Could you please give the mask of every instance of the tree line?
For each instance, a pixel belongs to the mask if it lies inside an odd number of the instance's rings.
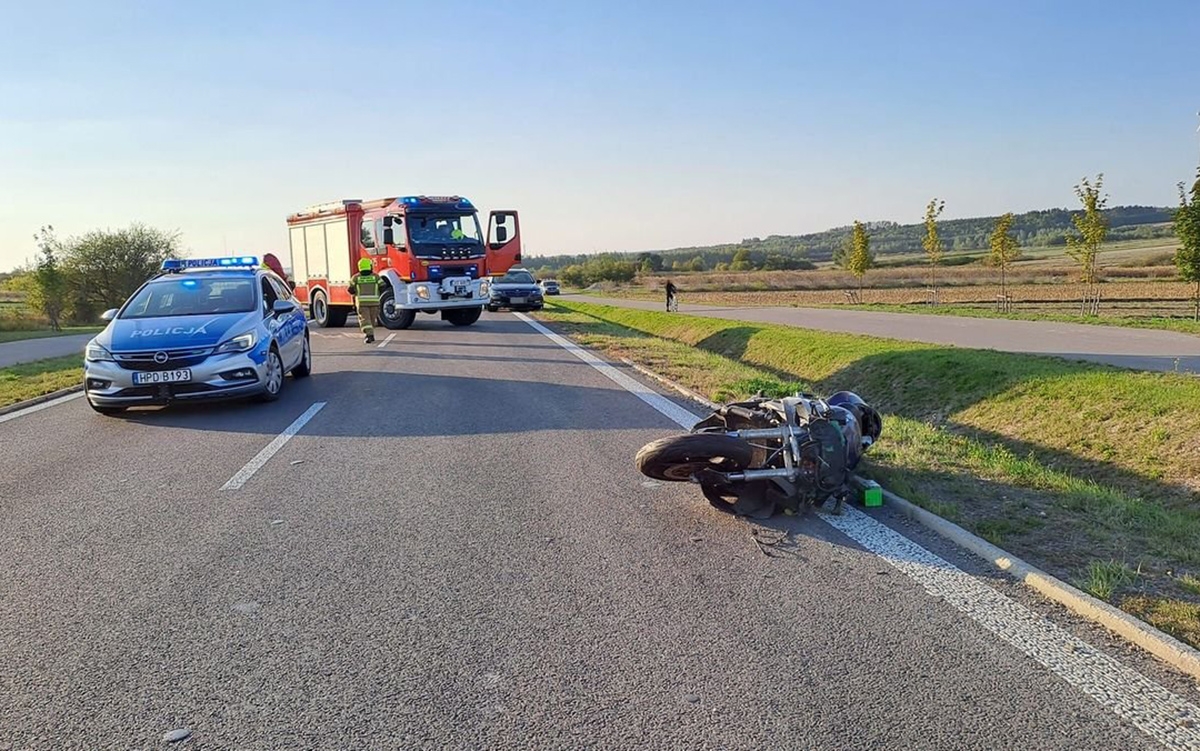
[[[714,270],[720,268],[732,270],[738,254],[745,250],[754,269],[768,268],[767,258],[775,259],[768,264],[776,268],[783,263],[794,263],[803,268],[815,261],[830,260],[841,254],[853,231],[853,224],[806,235],[772,235],[765,238],[747,238],[738,243],[659,250],[642,253],[607,253],[602,255],[633,264],[640,270],[645,256],[660,257],[663,265],[653,271]],[[1174,211],[1171,207],[1134,206],[1105,207],[1103,213],[1109,226],[1108,241],[1171,237]],[[1066,245],[1065,234],[1073,229],[1071,210],[1058,208],[1014,214],[1010,231],[1021,247],[1045,247]],[[923,252],[927,228],[925,223],[903,224],[885,221],[863,222],[864,228],[871,233],[873,250],[880,255]],[[988,248],[997,216],[940,221],[939,228],[943,251],[961,252]],[[571,266],[584,266],[597,255],[575,254],[529,257],[529,266],[553,274]]]

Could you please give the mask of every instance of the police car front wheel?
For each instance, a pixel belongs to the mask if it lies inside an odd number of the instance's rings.
[[[277,349],[273,347],[268,351],[263,390],[259,398],[263,401],[273,401],[279,398],[283,389],[284,379],[284,367]]]

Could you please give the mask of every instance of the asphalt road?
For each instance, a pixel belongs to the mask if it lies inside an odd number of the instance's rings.
[[[279,402],[140,411],[115,419],[94,415],[80,398],[0,423],[0,749],[167,748],[163,734],[184,727],[192,734],[174,748],[510,748],[1099,749],[1200,748],[1196,686],[981,569],[968,558],[881,513],[826,520],[818,514],[754,524],[713,512],[690,486],[646,483],[631,463],[636,448],[679,427],[600,371],[512,315],[486,315],[477,326],[458,330],[427,318],[382,347],[364,346],[352,331],[314,331],[315,376],[292,382]],[[321,401],[326,405],[236,490],[220,489],[296,419]],[[943,556],[930,564],[876,553],[895,541]],[[1025,613],[1016,620],[974,609],[991,598]],[[936,590],[928,577],[953,579],[966,595]],[[1085,642],[1041,642],[1049,632]]]
[[[59,357],[83,352],[88,341],[95,337],[96,333],[87,333],[39,338],[0,343],[0,368],[41,359]]]
[[[992,350],[1050,355],[1069,359],[1097,362],[1138,370],[1200,372],[1200,336],[1169,331],[1041,321],[1031,321],[813,308],[777,307],[736,307],[680,304],[680,313],[747,321],[782,324],[814,329]],[[587,295],[565,295],[566,299],[650,310],[662,310],[664,303]]]

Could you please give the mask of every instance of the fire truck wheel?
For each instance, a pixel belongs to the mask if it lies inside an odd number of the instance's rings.
[[[482,312],[482,308],[467,308],[465,309],[457,309],[444,311],[443,318],[456,327],[470,326],[479,320]]]
[[[381,323],[387,328],[393,330],[401,330],[409,328],[415,320],[416,311],[397,308],[394,302],[395,292],[389,287],[383,291],[380,297],[379,318]]]
[[[336,328],[344,325],[349,311],[341,307],[333,307],[329,305],[324,292],[317,290],[313,294],[310,306],[312,318],[323,328]]]

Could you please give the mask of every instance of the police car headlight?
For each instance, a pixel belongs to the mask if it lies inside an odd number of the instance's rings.
[[[489,295],[489,284],[486,280],[480,282],[479,294],[481,297]]]
[[[428,286],[424,285],[418,285],[415,289],[416,294],[419,299],[426,300],[430,300],[430,295]]]
[[[256,344],[256,336],[252,331],[244,334],[237,336],[223,343],[215,350],[215,354],[244,352],[250,350]]]
[[[112,355],[102,346],[93,341],[86,346],[85,355],[86,360],[90,362],[114,361]]]

